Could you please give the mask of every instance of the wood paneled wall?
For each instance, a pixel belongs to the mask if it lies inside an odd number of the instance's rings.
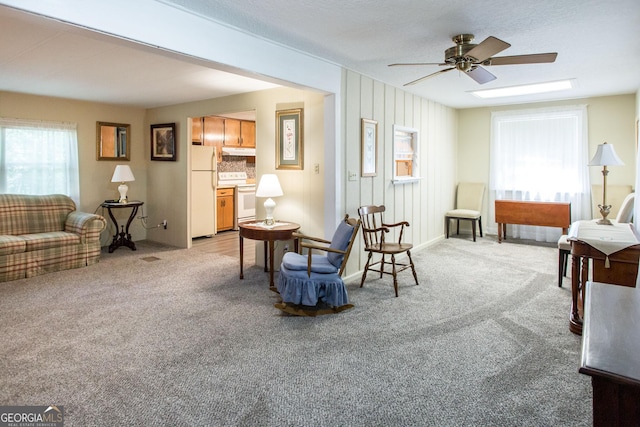
[[[453,207],[457,172],[457,111],[432,101],[412,95],[400,89],[379,82],[351,71],[345,71],[343,81],[342,123],[345,165],[345,200],[346,212],[355,216],[359,206],[372,204],[377,205],[383,204],[387,207],[386,219],[389,223],[405,220],[411,222],[404,241],[413,243],[417,251],[444,236],[444,213]],[[415,128],[419,130],[419,157],[421,178],[419,182],[397,185],[392,184],[393,165],[392,138],[394,124]],[[360,177],[361,141],[360,137],[361,117],[378,121],[378,172],[376,177]],[[357,244],[353,250],[347,270],[347,275],[360,271],[366,261],[366,256],[362,248],[362,239],[358,238]],[[356,173],[356,180],[349,180],[349,173]]]

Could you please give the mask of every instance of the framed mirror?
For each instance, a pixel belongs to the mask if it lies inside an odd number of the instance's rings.
[[[97,160],[130,160],[130,124],[123,124],[103,122],[97,122],[96,128],[97,150]]]

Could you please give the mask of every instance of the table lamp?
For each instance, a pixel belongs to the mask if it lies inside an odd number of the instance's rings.
[[[136,181],[129,166],[127,165],[117,165],[113,174],[111,182],[121,182],[118,188],[120,195],[119,203],[127,203],[128,199],[127,198],[128,184],[127,186],[126,182]]]
[[[273,213],[276,203],[270,197],[278,197],[284,195],[278,179],[277,175],[273,174],[264,174],[261,178],[256,193],[256,197],[265,197],[269,198],[264,203],[264,207],[266,212],[265,223],[267,225],[274,225]]]
[[[598,205],[602,218],[596,222],[602,225],[611,225],[610,221],[607,217],[610,212],[611,206],[606,204],[606,195],[607,177],[608,173],[607,166],[625,165],[617,155],[612,145],[605,142],[602,144],[598,145],[596,154],[588,165],[591,166],[603,166],[603,200],[601,205]]]

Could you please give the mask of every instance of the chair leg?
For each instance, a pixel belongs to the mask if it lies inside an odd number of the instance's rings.
[[[473,242],[476,242],[476,220],[474,219],[471,220],[472,226],[472,230]]]
[[[459,235],[460,221],[459,219],[455,220],[457,221],[457,227],[456,234]]]
[[[558,287],[562,287],[563,276],[564,277],[566,277],[568,260],[569,251],[561,250],[559,250],[558,279]]]
[[[445,217],[445,223],[446,237],[448,240],[449,236],[450,217]]]
[[[419,285],[417,275],[415,269],[414,264],[411,257],[410,251],[407,251],[407,254],[412,271],[413,275],[416,285]]]
[[[562,287],[563,275],[563,266],[564,262],[563,251],[559,249],[558,254],[558,287]]]
[[[366,265],[365,265],[361,281],[360,288],[362,288],[365,280],[366,278],[367,273],[372,256],[372,252],[369,252],[368,255]]]
[[[394,254],[391,254],[391,257],[392,271],[394,288],[395,292],[395,296],[398,297],[398,291],[397,274],[396,269],[395,258]]]
[[[478,220],[479,221],[479,225],[480,237],[484,237],[483,236],[482,226],[481,215]]]
[[[385,265],[385,257],[383,253],[380,263],[380,278],[384,277],[383,276]]]

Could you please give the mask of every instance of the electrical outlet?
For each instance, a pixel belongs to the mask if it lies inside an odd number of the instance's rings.
[[[287,244],[285,244],[284,249],[284,253],[287,253],[289,250],[289,245]]]
[[[315,165],[314,163],[314,172],[315,174],[319,174],[320,172],[320,166],[317,162]]]
[[[167,223],[168,223],[166,219],[165,218],[162,222],[163,228],[166,229],[167,229]]]

